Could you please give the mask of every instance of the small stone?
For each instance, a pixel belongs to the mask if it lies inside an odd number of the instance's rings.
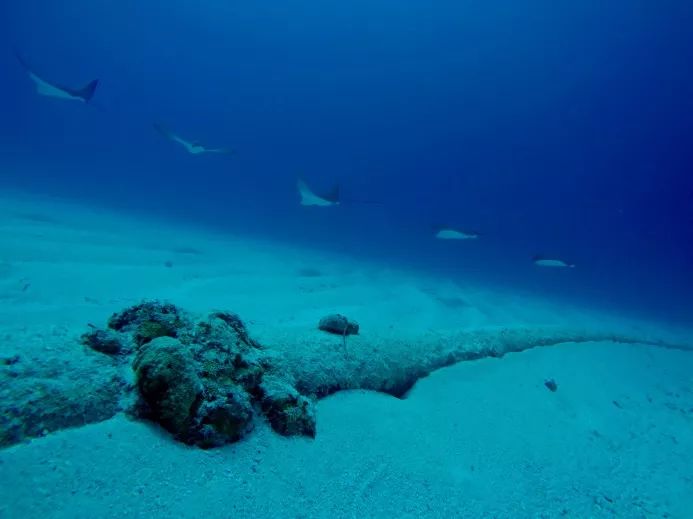
[[[549,389],[552,393],[557,391],[557,384],[554,379],[550,378],[552,379],[546,379],[544,383],[545,387]]]
[[[322,318],[317,326],[320,330],[339,335],[354,335],[359,333],[359,326],[357,322],[348,319],[347,317],[340,314],[332,314]]]

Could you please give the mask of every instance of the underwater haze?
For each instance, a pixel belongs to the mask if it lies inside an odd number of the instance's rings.
[[[165,0],[0,0],[0,519],[159,518],[211,519],[556,518],[691,519],[693,508],[693,2],[689,0],[577,0],[350,0]]]
[[[66,196],[98,206],[110,206],[323,248],[541,293],[683,321],[693,316],[693,82],[690,2],[572,2],[496,0],[488,2],[357,1],[328,3],[303,0],[252,2],[52,2],[31,0],[1,3],[0,31],[6,50],[2,55],[1,184]],[[97,77],[101,82],[91,103],[83,107],[39,97],[13,55],[14,48],[43,76],[82,84]],[[324,191],[339,183],[345,199],[378,201],[374,204],[347,203],[320,214],[299,206],[295,186],[299,175]],[[193,139],[234,148],[229,156],[195,156],[161,138],[152,127],[158,120]],[[477,243],[439,243],[432,240],[434,225],[454,225],[481,233]],[[555,255],[577,265],[572,272],[538,272],[530,260],[535,254]]]

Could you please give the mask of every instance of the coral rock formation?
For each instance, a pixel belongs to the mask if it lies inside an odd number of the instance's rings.
[[[12,338],[19,348],[0,360],[0,448],[64,428],[105,420],[124,410],[136,417],[156,421],[180,441],[206,448],[237,441],[251,430],[256,420],[266,418],[276,432],[285,435],[316,435],[314,400],[343,389],[367,389],[403,397],[418,380],[435,370],[459,362],[568,342],[611,341],[692,350],[689,339],[666,341],[646,335],[641,329],[622,332],[562,327],[500,328],[466,331],[429,331],[414,335],[401,335],[393,328],[358,336],[358,325],[341,315],[326,316],[319,328],[343,336],[354,335],[347,355],[335,343],[335,338],[314,329],[283,330],[270,338],[271,350],[252,339],[239,316],[226,312],[213,312],[201,320],[173,305],[149,300],[112,315],[105,330],[91,329],[81,337],[83,347],[73,338],[53,332],[42,334],[32,343],[29,336]]]
[[[315,421],[312,400],[300,394],[289,382],[273,371],[272,363],[259,344],[251,339],[243,323],[237,315],[226,312],[214,312],[205,319],[196,323],[175,306],[156,303],[145,303],[116,314],[112,320],[123,333],[129,333],[136,349],[133,367],[139,399],[135,409],[135,415],[156,421],[182,442],[208,448],[239,440],[253,428],[253,419],[256,411],[266,414],[273,428],[282,434],[315,436]],[[156,333],[142,334],[143,325]]]

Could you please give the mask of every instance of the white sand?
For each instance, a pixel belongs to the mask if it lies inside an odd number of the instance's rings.
[[[318,434],[315,440],[282,438],[263,427],[241,443],[209,452],[174,444],[166,435],[146,425],[117,418],[104,423],[59,433],[0,453],[0,501],[5,517],[352,517],[556,517],[570,517],[685,517],[693,507],[693,470],[691,466],[693,405],[693,356],[688,353],[599,343],[588,345],[567,345],[461,364],[441,370],[421,382],[406,401],[367,392],[342,392],[318,404]],[[550,393],[541,383],[548,374],[560,382],[557,393]]]
[[[103,323],[110,313],[146,298],[165,298],[191,310],[204,312],[212,308],[229,309],[241,315],[260,339],[267,330],[313,329],[320,317],[331,312],[342,312],[358,320],[365,331],[384,331],[395,327],[404,333],[478,328],[489,326],[576,324],[596,321],[620,324],[622,319],[508,292],[504,293],[461,282],[391,269],[385,266],[270,242],[205,232],[201,230],[80,207],[52,199],[40,199],[0,193],[0,325],[12,328],[46,327],[46,323],[82,331],[86,322]],[[319,276],[301,275],[305,269],[319,271]]]
[[[149,426],[119,417],[107,422],[55,434],[0,451],[0,517],[172,517],[560,517],[610,517],[687,517],[693,494],[693,354],[649,347],[595,343],[586,345],[564,345],[463,364],[437,372],[418,384],[406,400],[366,392],[339,393],[318,404],[318,435],[315,440],[281,438],[262,426],[240,444],[209,452],[183,447]],[[266,344],[285,330],[313,329],[321,315],[340,311],[359,321],[363,330],[385,332],[395,326],[399,334],[496,326],[621,322],[618,318],[464,284],[272,243],[214,234],[76,207],[57,201],[22,197],[12,194],[0,195],[0,354],[14,352],[26,344],[41,348],[51,338],[77,335],[89,321],[100,325],[114,311],[145,298],[163,298],[197,312],[216,308],[233,310],[248,322],[251,333]],[[554,377],[560,388],[552,394],[542,385],[545,377]]]

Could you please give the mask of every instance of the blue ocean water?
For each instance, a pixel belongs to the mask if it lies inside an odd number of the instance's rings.
[[[337,2],[302,0],[251,2],[182,2],[6,0],[0,4],[0,94],[0,186],[65,196],[94,205],[122,209],[370,258],[396,266],[409,266],[603,307],[685,322],[693,316],[693,43],[693,5],[689,2],[597,1],[573,2],[494,0],[483,2],[393,0]],[[40,75],[63,84],[80,85],[98,77],[100,84],[92,101],[85,105],[40,96],[13,54],[17,50]],[[295,182],[300,175],[319,191],[340,183],[345,202],[337,208],[301,208]],[[191,155],[153,130],[157,121],[194,140],[235,149],[234,155]],[[475,242],[436,242],[431,227],[442,223],[480,232]],[[535,254],[554,255],[576,264],[575,270],[538,269],[531,261]]]

